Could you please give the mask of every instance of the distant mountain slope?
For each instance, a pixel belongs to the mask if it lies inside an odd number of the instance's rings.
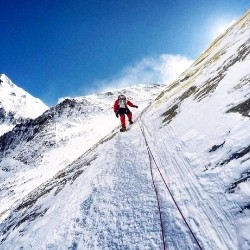
[[[10,130],[14,125],[22,122],[28,118],[35,118],[42,114],[42,113],[49,108],[40,100],[32,96],[28,93],[22,89],[18,87],[13,83],[11,81],[6,75],[0,73],[0,94],[1,92],[0,99],[0,135]]]

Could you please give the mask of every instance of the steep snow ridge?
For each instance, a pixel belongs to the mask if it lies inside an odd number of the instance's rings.
[[[250,123],[250,51],[250,11],[243,18],[230,28],[185,72],[179,78],[163,91],[143,118],[149,121],[147,125],[150,132],[155,128],[157,122],[160,129],[151,134],[152,147],[160,137],[162,142],[172,140],[176,145],[178,151],[176,158],[180,155],[185,159],[188,169],[194,171],[199,182],[209,195],[211,199],[211,204],[219,204],[220,209],[227,215],[228,220],[238,226],[234,231],[238,233],[239,249],[250,249],[250,237],[245,233],[250,231],[250,223],[249,210],[250,198],[249,194],[250,182],[243,182],[249,180],[250,174],[244,174],[249,170],[250,158],[250,135],[249,131]],[[188,174],[183,181],[174,171],[169,177],[170,180],[176,177],[179,182],[189,182]],[[171,164],[164,169],[179,167],[179,165]],[[162,155],[160,148],[155,156]],[[181,167],[177,170],[177,174],[183,171]],[[230,194],[224,194],[230,190]],[[229,231],[233,230],[227,227]]]
[[[125,93],[128,98],[139,106],[139,110],[143,109],[153,100],[155,96],[163,87],[159,85],[141,85],[100,94],[76,98],[67,98],[57,105],[48,110],[41,116],[37,118],[18,125],[10,132],[0,137],[0,164],[1,168],[0,177],[0,197],[2,205],[0,209],[0,213],[6,210],[18,199],[22,198],[36,187],[50,178],[77,158],[117,126],[121,123],[115,116],[113,110],[113,104],[115,100],[120,93]],[[136,117],[137,110],[131,108]]]
[[[23,122],[26,118],[36,118],[41,114],[49,108],[40,100],[32,96],[28,93],[22,89],[18,87],[5,75],[1,73],[0,78],[0,93],[1,91],[0,100],[0,135],[12,129],[15,124]]]

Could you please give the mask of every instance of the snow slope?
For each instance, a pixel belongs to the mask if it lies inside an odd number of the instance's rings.
[[[102,93],[95,95],[71,99],[67,98],[62,100],[57,106],[51,108],[38,118],[16,126],[14,129],[0,138],[0,165],[1,169],[0,176],[0,199],[1,203],[0,212],[7,216],[5,212],[13,204],[18,200],[26,195],[39,185],[51,178],[59,171],[65,167],[81,155],[117,126],[120,122],[113,113],[113,104],[119,93],[124,93],[132,102],[136,102],[140,110],[144,108],[163,87],[159,85],[138,85],[127,89],[115,90],[111,92]],[[139,112],[131,108],[131,112]]]
[[[158,210],[149,170],[149,160],[144,140],[138,124],[136,122],[127,133],[119,133],[118,128],[86,153],[60,172],[50,180],[39,187],[14,207],[9,217],[0,228],[3,233],[2,244],[4,248],[21,249],[41,247],[41,249],[162,249]],[[218,204],[214,203],[199,184],[188,167],[183,171],[185,160],[176,158],[178,150],[173,156],[175,139],[162,147],[162,151],[157,151],[158,161],[163,160],[163,168],[167,160],[169,166],[173,162],[178,171],[167,168],[165,174],[171,181],[171,188],[174,192],[178,202],[204,249],[237,249],[237,243],[232,232],[234,226],[227,214],[225,215]],[[160,202],[164,210],[163,219],[166,235],[167,249],[198,249],[163,184],[157,175],[157,186],[161,193]],[[179,174],[183,175],[181,180],[188,181],[186,185],[178,180]],[[178,164],[182,164],[182,170]]]
[[[23,124],[0,138],[1,180],[1,204],[7,204],[1,213],[0,236],[0,246],[4,249],[219,249],[250,249],[250,181],[250,147],[249,143],[250,111],[250,11],[211,45],[178,79],[162,90],[154,86],[136,89],[135,99],[140,109],[133,114],[135,122],[126,133],[119,133],[118,122],[113,113],[111,105],[107,108],[107,103],[112,104],[117,92],[102,93],[96,96],[65,100],[28,124]],[[155,93],[159,94],[155,100]]]
[[[150,136],[158,158],[162,158],[163,165],[167,169],[171,168],[171,172],[167,173],[170,183],[174,179],[177,183],[172,184],[180,189],[177,193],[182,193],[186,188],[189,194],[183,194],[184,200],[190,197],[188,200],[194,199],[192,192],[197,193],[202,188],[202,193],[198,195],[197,204],[202,209],[200,199],[208,201],[206,207],[211,207],[212,214],[218,216],[222,223],[217,225],[216,232],[221,227],[228,231],[236,243],[238,239],[238,245],[226,245],[218,249],[250,249],[250,239],[249,235],[250,229],[249,207],[250,201],[250,182],[246,182],[250,177],[249,167],[250,161],[250,119],[250,11],[245,16],[227,31],[223,36],[218,38],[206,52],[185,72],[169,87],[165,89],[153,104],[145,115],[148,131],[155,131]],[[168,165],[163,161],[168,150],[174,161]],[[194,212],[194,218],[203,214],[202,212],[196,212],[193,208],[187,210]],[[159,142],[165,147],[157,147]],[[229,238],[225,238],[225,242],[230,242]],[[202,198],[205,192],[206,198]],[[155,129],[156,125],[159,129]]]
[[[15,125],[15,124],[20,123],[29,118],[36,118],[41,114],[49,108],[40,100],[32,96],[28,93],[22,89],[18,87],[4,74],[0,74],[0,94],[1,92],[0,99],[0,135],[1,135],[11,130]]]

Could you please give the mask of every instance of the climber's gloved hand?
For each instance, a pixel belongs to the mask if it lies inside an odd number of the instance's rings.
[[[138,106],[136,105],[133,106],[136,108],[138,108]]]
[[[116,117],[118,118],[119,117],[119,113],[117,112],[115,112]]]

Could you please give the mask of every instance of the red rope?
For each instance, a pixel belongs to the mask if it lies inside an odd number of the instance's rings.
[[[150,168],[151,176],[155,193],[157,201],[158,208],[159,212],[160,222],[161,232],[161,236],[163,247],[164,250],[166,250],[166,248],[164,232],[163,222],[161,209],[160,204],[158,192],[156,187],[153,173],[152,160],[153,159],[148,146],[147,142],[145,138],[143,129],[140,123],[140,119],[139,121],[140,129],[141,129],[145,142],[145,143],[147,147],[148,153],[150,164]]]
[[[185,223],[193,237],[197,244],[199,248],[200,249],[202,250],[202,248],[196,237],[184,216],[174,197],[167,184],[157,164],[150,148],[148,143],[146,139],[145,133],[142,127],[141,120],[140,116],[139,118],[139,125],[143,135],[147,148],[148,152],[150,156],[150,158],[152,158],[163,181],[171,197],[174,202],[174,203],[182,217]],[[163,230],[162,221],[161,219],[162,232],[163,234]],[[159,206],[158,195],[157,195],[158,207]],[[160,214],[160,219],[161,217],[161,212]],[[152,168],[151,166],[151,170],[152,172]],[[153,179],[153,174],[152,177]],[[153,182],[154,184],[154,179]],[[156,193],[157,194],[157,190]],[[155,184],[154,185],[155,187]],[[156,191],[156,188],[155,189]],[[164,244],[165,246],[165,243]]]

